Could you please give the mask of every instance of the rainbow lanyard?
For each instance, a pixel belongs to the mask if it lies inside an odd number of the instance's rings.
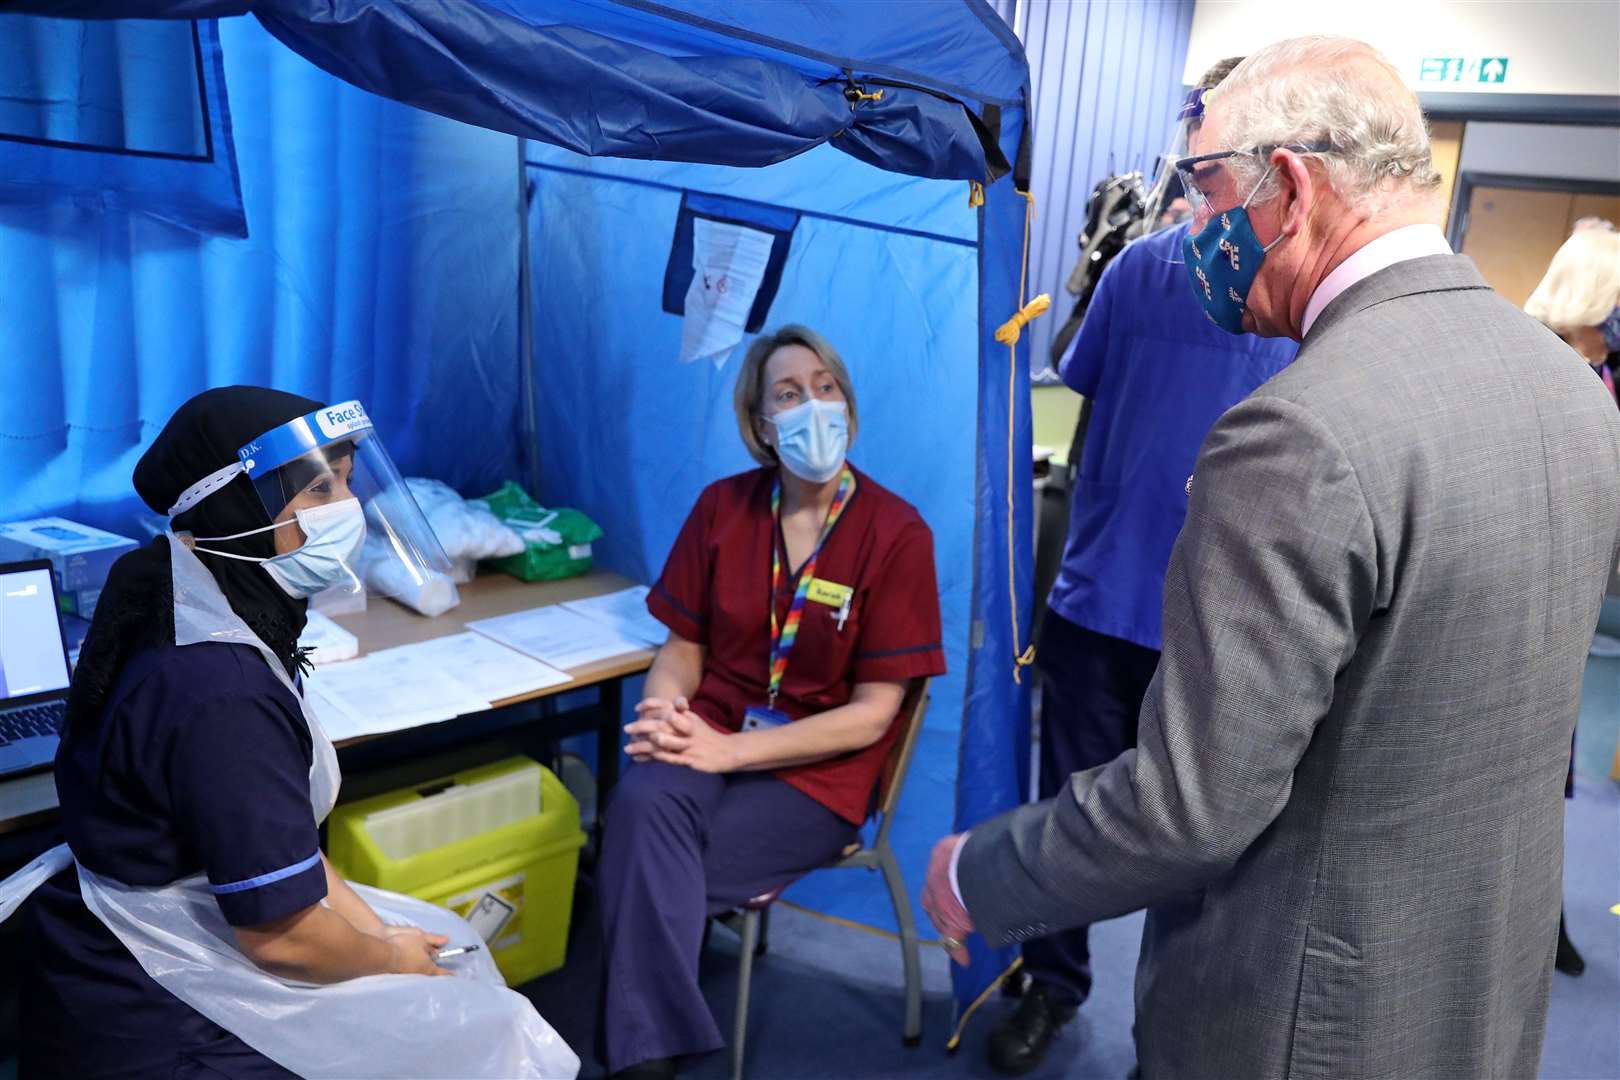
[[[781,548],[773,535],[772,586],[770,603],[771,647],[771,661],[768,691],[768,706],[772,708],[779,693],[790,655],[795,643],[808,591],[815,576],[816,565],[822,548],[845,508],[856,485],[855,477],[847,464],[841,472],[838,486],[815,548],[801,569],[796,590],[785,620],[779,624],[776,612],[776,597],[779,592],[783,573]],[[780,509],[781,487],[779,477],[773,484],[771,503],[772,514],[780,531]]]

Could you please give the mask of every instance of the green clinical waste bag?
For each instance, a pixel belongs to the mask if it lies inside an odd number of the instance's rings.
[[[498,490],[475,501],[483,503],[506,525],[518,533],[525,541],[525,550],[520,554],[489,560],[487,564],[525,581],[556,580],[588,573],[592,566],[592,543],[603,535],[601,528],[581,511],[567,508],[549,510],[539,505],[516,482],[508,481]]]

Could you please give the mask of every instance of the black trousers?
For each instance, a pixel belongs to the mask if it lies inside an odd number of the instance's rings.
[[[1047,799],[1064,790],[1071,775],[1107,763],[1136,744],[1140,707],[1159,660],[1159,651],[1085,629],[1048,610],[1037,649],[1037,667],[1041,675],[1040,754],[1039,796]],[[1023,950],[1026,970],[1059,1000],[1078,1006],[1088,996],[1092,984],[1087,927],[1083,926],[1027,942]]]

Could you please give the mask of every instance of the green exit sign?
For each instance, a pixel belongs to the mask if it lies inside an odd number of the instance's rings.
[[[1469,58],[1465,57],[1427,57],[1420,62],[1419,82],[1499,84],[1505,82],[1510,58],[1502,57]]]

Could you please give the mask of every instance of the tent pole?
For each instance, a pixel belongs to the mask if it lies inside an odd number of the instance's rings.
[[[526,139],[516,139],[517,157],[518,278],[518,339],[521,392],[523,396],[521,422],[523,485],[530,495],[538,500],[540,496],[540,465],[536,409],[533,346],[533,319],[530,272],[529,221],[529,203],[526,158]]]

